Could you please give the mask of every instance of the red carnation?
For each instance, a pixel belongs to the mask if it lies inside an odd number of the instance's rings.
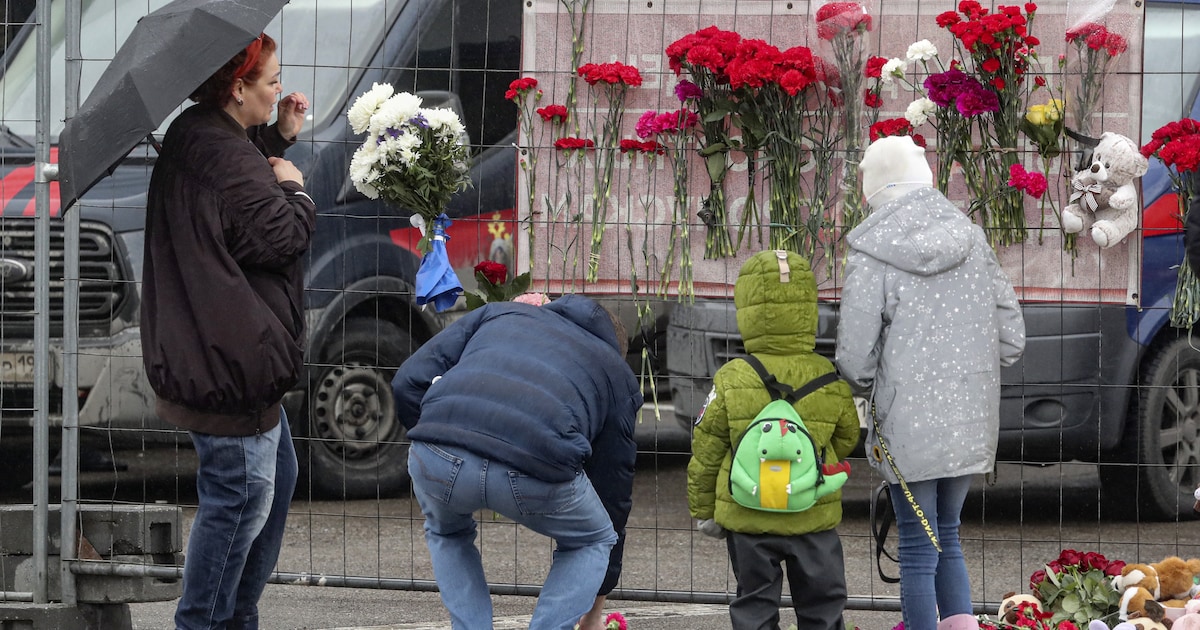
[[[818,37],[825,40],[831,40],[840,33],[861,33],[871,30],[871,18],[864,6],[857,2],[832,2],[819,7],[815,17]]]
[[[956,11],[947,11],[940,14],[936,17],[936,22],[940,28],[947,28],[961,22],[961,17]]]
[[[537,109],[536,113],[546,122],[556,123],[560,124],[565,123],[568,117],[568,113],[567,108],[563,105],[557,104],[553,104]]]
[[[866,61],[864,73],[867,78],[881,78],[882,71],[882,67],[887,63],[888,59],[880,56],[871,56]]]
[[[584,150],[594,147],[594,142],[590,139],[585,139],[574,137],[564,137],[556,139],[555,144],[556,149],[565,151]]]

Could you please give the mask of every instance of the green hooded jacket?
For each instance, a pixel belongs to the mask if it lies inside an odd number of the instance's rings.
[[[691,516],[698,519],[712,519],[727,530],[749,534],[797,535],[833,529],[842,519],[841,490],[821,498],[811,509],[797,513],[776,513],[744,508],[733,501],[729,488],[729,474],[733,450],[742,433],[771,398],[755,371],[745,361],[732,361],[722,366],[714,376],[714,389],[694,428],[691,459],[688,468],[688,497]],[[763,251],[749,258],[740,270],[734,289],[737,323],[746,351],[756,356],[780,382],[796,387],[834,369],[832,362],[814,352],[818,319],[816,283],[807,260],[795,253],[785,252],[785,264],[774,251]],[[847,458],[859,439],[860,424],[849,386],[841,380],[807,396],[794,405],[819,447],[828,446],[826,464]],[[781,282],[785,265],[787,282]]]

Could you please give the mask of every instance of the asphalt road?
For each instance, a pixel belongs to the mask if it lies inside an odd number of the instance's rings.
[[[1156,561],[1168,555],[1200,558],[1200,522],[1138,524],[1102,517],[1095,466],[1069,464],[1040,467],[1001,465],[993,484],[978,478],[964,510],[963,542],[972,578],[973,597],[983,611],[1011,591],[1026,591],[1028,575],[1066,548],[1095,551],[1128,561]],[[667,415],[658,422],[648,413],[638,430],[641,451],[621,590],[628,595],[610,602],[610,609],[624,612],[632,630],[668,629],[725,630],[731,628],[724,605],[717,603],[734,590],[723,543],[695,533],[688,515],[685,494],[688,435]],[[393,499],[348,502],[294,501],[278,571],[316,576],[359,576],[431,582],[432,574],[422,536],[419,510],[407,496]],[[449,629],[448,619],[435,592],[269,584],[260,604],[263,629]],[[897,585],[885,584],[876,574],[869,522],[870,498],[879,481],[863,460],[852,460],[851,480],[844,489],[845,516],[841,527],[851,605],[845,616],[848,624],[866,630],[889,630],[899,622]],[[130,469],[121,473],[84,473],[80,492],[87,500],[176,503],[185,506],[185,531],[192,515],[194,455],[187,449],[117,453]],[[480,540],[490,583],[525,589],[542,582],[552,552],[550,542],[494,515],[480,514]],[[497,628],[525,628],[535,600],[527,595],[496,595],[494,601]],[[131,605],[135,629],[170,628],[174,601]],[[894,575],[897,567],[885,561],[885,570]],[[795,620],[784,610],[784,627]]]

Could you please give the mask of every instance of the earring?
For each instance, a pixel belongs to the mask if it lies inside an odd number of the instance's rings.
[[[239,105],[240,106],[244,105],[244,100],[241,98],[236,98],[235,100],[238,106]]]

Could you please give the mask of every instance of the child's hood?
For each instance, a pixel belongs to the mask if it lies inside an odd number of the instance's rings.
[[[818,320],[816,283],[808,261],[797,253],[780,250],[767,250],[754,255],[742,265],[734,290],[734,298],[738,328],[747,351],[752,353],[789,354],[814,351]]]
[[[958,266],[966,259],[977,241],[975,232],[978,228],[963,213],[935,189],[926,187],[918,189],[884,205],[870,215],[847,235],[847,241],[852,248],[907,272],[923,276],[933,275]]]

